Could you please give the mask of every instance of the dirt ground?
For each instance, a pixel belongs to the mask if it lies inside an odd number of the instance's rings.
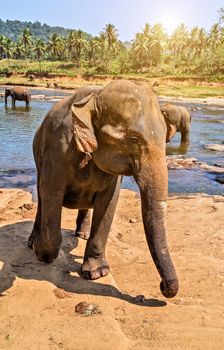
[[[140,199],[136,193],[126,190],[122,190],[116,215],[111,231],[107,249],[107,257],[111,267],[111,275],[94,282],[82,280],[79,273],[86,242],[73,237],[76,212],[63,208],[62,222],[63,242],[59,256],[52,264],[46,265],[37,261],[32,251],[27,248],[27,239],[31,231],[37,204],[32,204],[31,195],[26,191],[1,189],[0,195],[0,349],[27,350],[63,349],[70,350],[141,350],[155,349],[160,350],[187,349],[220,350],[224,348],[224,207],[224,196],[209,196],[169,197],[167,221],[169,246],[179,276],[180,288],[178,295],[173,299],[167,300],[160,294],[159,287],[160,279],[149,254],[144,234],[140,211]],[[86,317],[82,316],[75,312],[75,306],[82,301],[97,304],[102,313]]]

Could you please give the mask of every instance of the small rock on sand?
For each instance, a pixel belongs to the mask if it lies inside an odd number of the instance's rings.
[[[136,223],[137,221],[137,219],[135,218],[131,218],[129,221],[129,223]]]
[[[84,317],[100,314],[102,314],[102,312],[97,304],[87,303],[89,302],[84,301],[79,303],[75,306],[75,312],[81,315],[82,316],[86,316]]]

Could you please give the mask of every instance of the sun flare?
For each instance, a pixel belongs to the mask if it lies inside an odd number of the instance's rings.
[[[162,20],[163,25],[165,29],[168,34],[172,34],[173,32],[177,27],[179,23],[178,18],[171,14],[167,14],[169,15],[164,16]]]

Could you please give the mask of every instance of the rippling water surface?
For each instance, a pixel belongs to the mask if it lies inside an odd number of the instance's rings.
[[[36,180],[35,171],[35,167],[32,154],[32,139],[37,128],[41,123],[47,112],[55,102],[43,100],[32,100],[30,108],[26,109],[23,102],[18,102],[16,108],[12,110],[10,100],[6,109],[4,105],[3,99],[0,99],[0,187],[20,187],[34,189]],[[172,142],[167,148],[167,154],[183,154],[187,157],[193,157],[213,165],[215,163],[224,166],[224,154],[206,149],[203,146],[210,143],[220,144],[224,142],[224,109],[214,106],[204,106],[184,103],[187,107],[200,108],[191,112],[192,118],[191,139],[191,143],[188,150],[179,149],[180,134],[176,135]],[[181,193],[202,192],[210,194],[223,194],[224,186],[214,181],[214,176],[204,171],[196,170],[169,170],[169,192]],[[132,178],[125,178],[123,182],[123,187],[137,190],[137,187]],[[65,95],[63,92],[59,93],[51,90],[39,90],[35,89],[31,94]],[[0,93],[4,91],[0,89]]]

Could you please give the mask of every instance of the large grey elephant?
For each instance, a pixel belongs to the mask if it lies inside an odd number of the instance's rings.
[[[29,91],[26,88],[22,87],[15,87],[11,88],[6,88],[5,91],[5,104],[7,107],[7,99],[10,95],[11,97],[12,102],[12,106],[16,107],[15,106],[15,104],[16,100],[20,101],[24,101],[26,102],[26,106],[28,107],[31,99],[31,95]]]
[[[140,189],[143,223],[148,244],[151,254],[162,280],[160,286],[162,294],[167,298],[174,297],[178,290],[178,279],[168,249],[166,238],[166,203],[168,182],[165,152],[165,146],[167,130],[157,98],[151,88],[144,84],[140,85],[130,81],[122,80],[113,82],[104,88],[86,87],[79,89],[74,95],[59,102],[49,112],[34,137],[33,148],[37,171],[38,207],[34,226],[27,245],[33,249],[39,261],[50,263],[57,257],[62,239],[60,227],[62,206],[76,209],[80,209],[77,220],[78,229],[81,233],[83,228],[88,222],[89,208],[93,208],[93,214],[89,238],[87,242],[82,269],[82,276],[87,279],[96,279],[109,273],[109,267],[105,255],[105,248],[119,195],[121,175],[133,175]]]
[[[190,143],[190,135],[191,117],[188,111],[185,107],[180,106],[176,106],[169,103],[167,103],[161,107],[162,115],[163,113],[167,126],[168,129],[172,129],[172,137],[174,136],[175,132],[180,132],[181,134],[181,143]],[[169,139],[167,139],[168,143]]]

